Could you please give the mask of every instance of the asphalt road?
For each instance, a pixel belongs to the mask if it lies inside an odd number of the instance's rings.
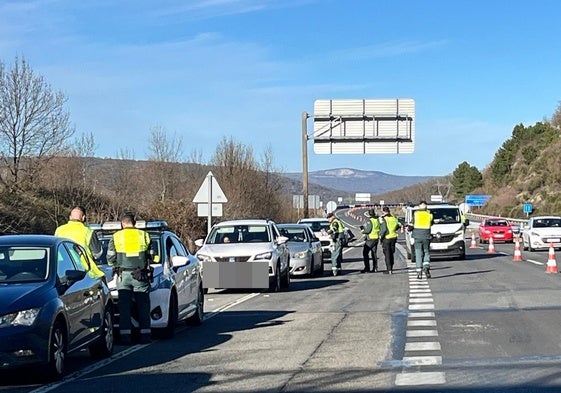
[[[156,341],[146,346],[120,347],[111,359],[95,364],[85,353],[72,356],[71,373],[59,384],[43,385],[30,374],[0,373],[0,390],[14,392],[284,392],[557,392],[561,391],[561,345],[558,338],[561,324],[560,274],[545,273],[548,252],[522,252],[524,261],[513,261],[514,244],[495,244],[496,253],[489,253],[486,244],[467,249],[466,261],[437,260],[432,263],[433,279],[417,280],[408,261],[401,256],[405,253],[401,244],[396,259],[396,274],[390,276],[379,273],[362,274],[361,245],[345,249],[344,273],[336,277],[330,276],[327,262],[324,276],[292,280],[290,291],[270,294],[242,291],[210,290],[205,299],[206,317],[202,327],[180,327],[174,339]],[[351,226],[360,224],[360,215],[345,219]]]

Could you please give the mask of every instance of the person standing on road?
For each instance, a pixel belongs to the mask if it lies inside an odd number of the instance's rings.
[[[394,257],[398,235],[398,232],[401,226],[398,220],[395,216],[391,215],[389,207],[385,206],[382,209],[382,215],[380,218],[380,237],[385,258],[386,270],[382,273],[387,274],[393,274],[394,261]]]
[[[365,236],[365,242],[363,246],[363,256],[364,268],[360,273],[375,272],[378,270],[377,265],[377,252],[380,230],[380,223],[377,215],[375,209],[371,209],[369,212],[369,217],[364,226],[361,226],[361,231]],[[372,257],[372,269],[370,269],[370,254]]]
[[[135,216],[131,213],[125,213],[120,220],[123,229],[114,233],[108,245],[107,260],[109,264],[116,268],[118,277],[117,284],[119,302],[118,303],[120,316],[119,329],[122,343],[129,346],[132,342],[131,311],[133,296],[137,306],[140,331],[140,342],[143,344],[151,342],[151,335],[150,298],[149,294],[150,288],[150,278],[145,272],[150,262],[151,239],[148,233],[135,227]]]
[[[332,268],[332,272],[333,276],[337,276],[342,270],[343,253],[342,252],[342,244],[344,233],[344,227],[342,223],[339,219],[335,217],[333,213],[330,213],[326,216],[330,223],[329,230],[328,232],[331,237],[332,243],[331,260]]]
[[[56,228],[54,236],[70,239],[81,245],[86,251],[91,262],[92,263],[88,263],[84,260],[82,260],[84,267],[92,277],[97,278],[104,277],[105,275],[103,271],[99,268],[95,262],[102,254],[102,246],[95,232],[85,224],[86,218],[86,213],[84,208],[80,206],[76,206],[70,212],[68,222]]]
[[[418,210],[414,211],[411,225],[412,227],[412,237],[414,240],[414,245],[417,279],[421,279],[423,270],[427,278],[431,278],[430,269],[430,250],[431,228],[433,221],[433,216],[427,209],[427,205],[426,201],[421,201]]]

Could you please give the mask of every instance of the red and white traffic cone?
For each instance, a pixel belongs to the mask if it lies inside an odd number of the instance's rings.
[[[553,245],[553,243],[550,243],[548,259],[546,266],[546,273],[558,273],[558,269],[556,261],[555,253]]]
[[[515,242],[515,247],[514,252],[513,261],[522,261],[522,254],[521,252],[519,239],[517,236]]]
[[[477,248],[477,245],[475,235],[473,231],[471,231],[472,236],[471,237],[471,241],[470,248]]]
[[[489,240],[489,244],[488,251],[486,252],[491,253],[495,253],[496,251],[494,246],[494,242],[492,237],[490,237]]]

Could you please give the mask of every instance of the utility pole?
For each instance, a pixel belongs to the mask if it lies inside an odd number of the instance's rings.
[[[307,124],[307,119],[309,118],[309,114],[306,112],[302,112],[302,173],[303,195],[303,217],[308,219],[309,215],[308,187],[308,160],[307,145],[308,141]]]

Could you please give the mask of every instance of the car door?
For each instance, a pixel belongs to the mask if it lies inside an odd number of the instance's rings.
[[[276,225],[271,225],[272,239],[274,245],[277,249],[279,254],[279,259],[281,263],[280,269],[283,274],[289,269],[289,251],[286,243],[280,244],[278,243],[278,239],[281,235]]]
[[[81,263],[79,255],[73,248],[74,243],[68,242],[64,242],[59,245],[57,253],[57,272],[59,287],[60,298],[64,305],[68,323],[68,344],[69,348],[75,347],[87,340],[90,334],[92,311],[94,307],[95,299],[91,292],[95,290],[94,285],[97,281],[88,276],[85,269]],[[83,279],[73,283],[68,280],[66,273],[69,270],[75,270],[82,271],[86,273]]]
[[[313,257],[312,256],[314,266],[312,270],[316,269],[315,265],[317,264],[319,269],[320,266],[321,268],[320,263],[324,263],[322,261],[322,252],[320,240],[316,238],[314,234],[309,227],[306,231],[309,241],[310,247]]]
[[[170,233],[165,240],[166,244],[166,253],[168,258],[169,268],[174,281],[178,297],[178,307],[179,315],[182,315],[186,308],[190,304],[192,295],[190,272],[187,266],[172,267],[172,258],[175,256],[187,256],[186,251],[182,244],[177,237]]]

